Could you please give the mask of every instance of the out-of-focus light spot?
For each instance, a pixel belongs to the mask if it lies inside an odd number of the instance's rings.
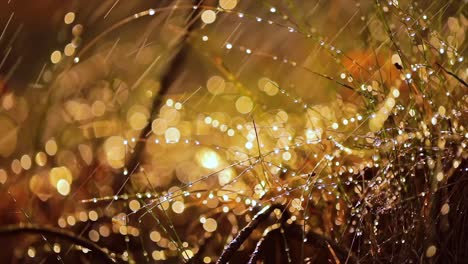
[[[226,10],[230,10],[235,8],[237,4],[237,0],[219,0],[219,6],[222,8]]]
[[[96,242],[98,242],[100,237],[99,233],[96,230],[92,229],[94,230],[90,230],[88,234],[89,237],[91,241]]]
[[[67,56],[72,56],[75,52],[75,48],[73,44],[70,43],[66,45],[64,49],[64,54]]]
[[[34,258],[36,255],[36,251],[33,247],[29,247],[27,253],[30,258]]]
[[[36,164],[40,166],[44,166],[47,162],[47,155],[43,152],[38,152],[35,157],[35,160]]]
[[[235,104],[236,108],[239,113],[246,114],[251,112],[253,108],[253,103],[251,99],[249,97],[245,96],[242,96],[237,99]]]
[[[60,179],[57,183],[57,185],[56,187],[58,192],[63,196],[65,196],[69,194],[70,190],[70,185],[68,181],[64,179]]]
[[[202,21],[206,24],[210,24],[214,22],[216,19],[216,13],[212,10],[204,10],[201,16]]]
[[[444,178],[444,176],[443,172],[438,172],[436,176],[437,181],[442,181]]]
[[[259,89],[267,94],[267,95],[272,96],[276,95],[279,91],[278,84],[268,78],[264,77],[260,79],[259,78],[258,85]]]
[[[166,259],[166,255],[165,255],[164,251],[160,250],[154,250],[151,255],[154,260],[164,260]]]
[[[442,206],[440,211],[442,215],[447,215],[449,213],[450,209],[450,207],[448,203],[444,203],[443,206]]]
[[[103,225],[99,227],[99,231],[100,235],[104,237],[108,237],[110,235],[110,231],[109,227],[108,227],[104,225]]]
[[[73,36],[77,37],[81,35],[83,32],[83,26],[80,24],[76,24],[78,25],[73,26],[72,31]]]
[[[307,129],[305,134],[306,134],[307,139],[310,140],[317,140],[321,138],[321,131],[319,129],[315,130],[311,129]]]
[[[395,102],[396,103],[394,98],[390,97],[385,101],[385,106],[388,111],[390,111],[395,106]]]
[[[175,201],[172,205],[172,209],[175,213],[179,214],[183,213],[183,212],[185,208],[185,206],[183,202],[179,201]]]
[[[107,139],[104,144],[104,152],[105,150],[107,160],[109,165],[114,168],[122,168],[124,165],[124,159],[126,151],[126,148],[124,144],[124,140],[122,137],[118,136],[112,136]]]
[[[168,125],[166,120],[161,118],[156,118],[152,123],[152,130],[154,134],[158,135],[162,135],[164,134],[166,130]]]
[[[62,166],[63,167],[56,167],[51,169],[49,173],[49,179],[50,183],[54,186],[57,186],[59,181],[62,179],[68,181],[66,182],[71,183],[73,179],[71,171],[66,167]]]
[[[89,210],[88,216],[91,221],[96,221],[98,219],[98,215],[96,211],[92,210],[90,212]]]
[[[131,210],[135,212],[139,210],[141,206],[140,205],[139,201],[135,200],[133,200],[129,202],[129,206],[130,210]]]
[[[21,165],[23,169],[28,170],[31,168],[32,163],[31,159],[29,155],[23,155],[21,158],[20,163],[21,161]]]
[[[173,127],[169,127],[165,132],[165,136],[167,144],[168,143],[175,143],[179,141],[180,137],[180,132],[177,128]]]
[[[433,257],[436,253],[437,249],[436,246],[432,245],[428,247],[426,251],[426,257],[429,258]]]
[[[161,235],[160,233],[156,231],[152,231],[151,233],[150,231],[150,239],[154,242],[159,242],[161,239]]]
[[[6,171],[4,169],[0,169],[0,183],[3,184],[6,182],[8,176]]]
[[[74,22],[75,18],[75,13],[71,12],[68,12],[64,17],[64,23],[66,24],[70,24]]]
[[[207,116],[206,118],[205,116],[204,123],[208,125],[212,123],[213,120],[212,119],[210,116]]]
[[[212,218],[208,218],[203,224],[203,228],[208,232],[214,232],[217,228],[217,224],[216,220],[215,220]]]
[[[276,118],[278,122],[285,123],[287,122],[289,117],[287,113],[288,112],[286,112],[282,110],[281,110],[276,114]]]
[[[148,122],[147,117],[144,113],[139,112],[135,112],[130,116],[129,123],[133,130],[140,130],[144,128]]]
[[[106,106],[103,101],[97,100],[92,104],[91,108],[93,115],[98,117],[103,115],[104,114],[106,110]]]
[[[7,93],[7,94],[3,96],[2,105],[2,106],[5,110],[9,110],[12,109],[16,102],[15,97],[13,93]]]
[[[207,82],[207,89],[210,93],[214,95],[218,95],[223,93],[226,85],[224,80],[222,77],[218,76],[213,76],[209,78]]]
[[[53,52],[52,53],[50,57],[50,59],[53,64],[57,64],[62,59],[62,55],[60,51],[57,50]]]
[[[45,145],[45,150],[48,155],[53,156],[57,153],[58,147],[56,141],[53,139],[51,139],[47,141]]]
[[[54,243],[53,247],[53,251],[56,253],[60,253],[61,249],[60,244],[56,243]]]
[[[249,141],[247,143],[246,141],[245,148],[248,149],[249,149],[249,150],[253,148],[253,143]]]
[[[441,116],[445,116],[446,112],[446,108],[443,106],[439,106],[438,111],[438,112]]]
[[[85,211],[81,211],[80,213],[79,211],[78,218],[81,222],[86,222],[88,220],[88,216],[86,212]]]
[[[218,180],[220,185],[222,186],[228,184],[234,177],[234,170],[231,168],[227,168],[229,169],[225,169],[218,173]]]
[[[208,169],[213,169],[217,168],[220,164],[219,155],[214,151],[210,149],[203,149],[198,152],[196,156],[201,166]]]
[[[182,254],[184,258],[184,259],[188,260],[192,258],[194,255],[195,254],[191,251],[193,250],[187,249],[183,251]]]
[[[11,170],[16,174],[17,174],[21,173],[22,169],[20,161],[17,159],[16,159],[12,161],[11,166]]]

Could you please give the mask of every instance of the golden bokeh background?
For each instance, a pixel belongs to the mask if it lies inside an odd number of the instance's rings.
[[[242,228],[263,217],[254,215],[269,212],[234,256],[231,263],[243,263],[258,257],[266,263],[315,263],[441,261],[446,257],[455,262],[466,256],[466,246],[454,233],[465,225],[466,201],[462,185],[466,177],[467,112],[466,1],[301,1],[185,0],[163,1],[41,1],[7,0],[0,3],[0,210],[2,256],[12,263],[91,263],[93,251],[77,242],[89,242],[117,262],[215,263]],[[54,227],[84,241],[71,241],[45,229],[40,237],[19,229],[17,236],[7,234],[16,226]]]

